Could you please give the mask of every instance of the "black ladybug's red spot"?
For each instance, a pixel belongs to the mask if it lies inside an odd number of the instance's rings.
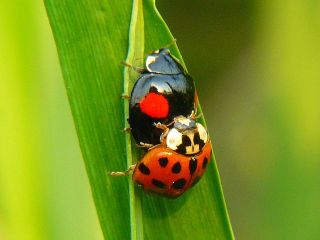
[[[158,118],[158,119],[167,117],[169,113],[169,104],[167,99],[163,96],[159,94],[152,92],[148,94],[140,101],[139,105],[142,112],[150,117],[154,118]]]

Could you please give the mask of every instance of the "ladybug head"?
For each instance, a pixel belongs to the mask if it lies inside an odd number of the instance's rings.
[[[170,129],[166,137],[166,143],[167,147],[179,153],[186,155],[193,155],[199,153],[202,149],[208,139],[207,131],[200,123],[196,123],[193,119],[187,118],[183,116],[179,116],[174,119],[174,123],[173,128]]]
[[[177,74],[184,73],[184,69],[175,57],[172,56],[168,48],[163,48],[153,52],[153,53],[148,55],[146,59],[146,68],[150,73],[169,74]]]

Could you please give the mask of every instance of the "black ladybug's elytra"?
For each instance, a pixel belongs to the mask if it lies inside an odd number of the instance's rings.
[[[154,123],[170,124],[175,117],[181,115],[187,117],[193,112],[196,112],[196,94],[194,82],[192,78],[178,61],[170,53],[169,49],[164,48],[154,52],[146,57],[146,68],[142,73],[135,84],[131,93],[129,108],[129,122],[132,134],[137,143],[145,143],[155,145],[160,143],[160,137],[162,130],[154,126]]]

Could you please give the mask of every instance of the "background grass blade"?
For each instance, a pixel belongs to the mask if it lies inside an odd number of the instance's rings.
[[[89,185],[81,157],[59,66],[55,47],[45,8],[41,1],[24,0],[0,1],[0,4],[0,125],[0,240],[16,240],[93,239],[101,239],[102,235],[90,193]]]
[[[56,42],[67,90],[82,151],[91,185],[93,195],[103,232],[106,239],[120,239],[139,238],[143,235],[147,239],[232,239],[233,237],[224,202],[217,168],[214,161],[209,167],[207,173],[201,182],[193,189],[178,199],[173,200],[143,193],[140,189],[135,189],[135,196],[131,190],[132,184],[130,178],[117,178],[106,176],[107,171],[126,169],[125,160],[126,156],[125,137],[121,130],[125,124],[125,113],[122,101],[120,97],[123,91],[123,67],[119,64],[127,55],[129,44],[129,54],[127,60],[143,55],[143,48],[132,42],[133,40],[141,43],[143,34],[139,33],[139,29],[144,28],[145,36],[145,53],[163,47],[172,41],[172,37],[166,25],[158,13],[152,0],[144,1],[139,7],[139,11],[144,13],[144,21],[137,21],[136,28],[132,25],[135,18],[131,18],[139,1],[118,1],[110,2],[81,0],[83,1],[60,1],[46,0],[45,2]],[[130,206],[132,214],[137,205],[138,209],[141,203],[141,211],[135,211],[136,217],[130,219]],[[182,60],[177,48],[173,46],[173,54]],[[138,33],[135,37],[131,38],[133,33]],[[130,20],[131,29],[129,37]],[[135,160],[138,154],[134,154]]]
[[[126,160],[124,135],[122,131],[124,125],[123,104],[121,98],[123,87],[123,68],[120,63],[126,56],[127,52],[129,27],[131,12],[131,1],[114,1],[110,2],[85,0],[63,1],[49,0],[45,2],[56,42],[66,86],[76,127],[92,190],[102,230],[106,239],[130,239],[130,229],[128,197],[128,184],[129,178],[115,178],[107,177],[107,171],[126,169]]]

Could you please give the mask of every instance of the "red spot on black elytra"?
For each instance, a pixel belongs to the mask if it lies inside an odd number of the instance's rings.
[[[167,117],[169,113],[169,104],[167,99],[163,96],[159,94],[152,92],[148,94],[147,94],[139,103],[141,111],[147,115],[153,118],[158,118],[158,119]]]

